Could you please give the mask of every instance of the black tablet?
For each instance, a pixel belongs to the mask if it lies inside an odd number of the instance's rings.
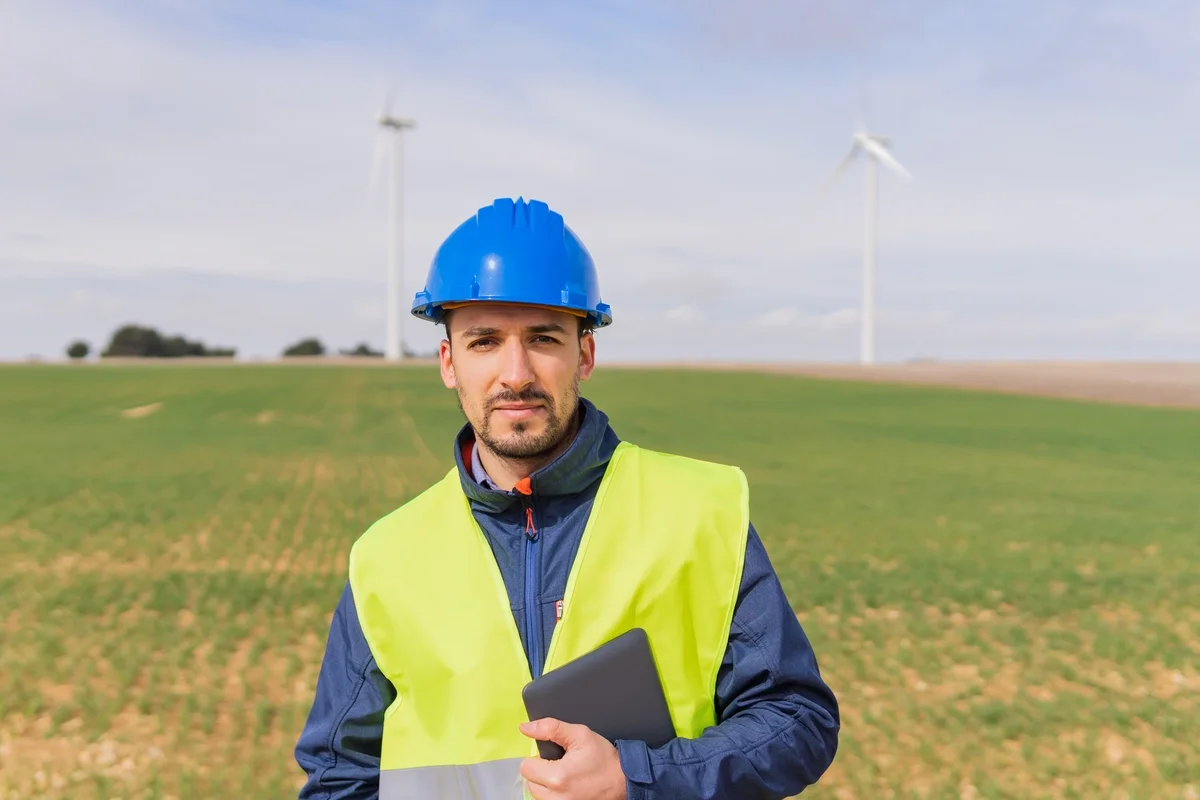
[[[640,740],[652,748],[661,746],[676,736],[662,685],[646,632],[640,628],[634,628],[599,647],[595,650],[542,675],[525,686],[522,695],[530,720],[549,717],[570,723],[582,724],[614,743],[617,739]],[[538,741],[541,758],[553,760],[563,757],[564,751],[557,743]]]

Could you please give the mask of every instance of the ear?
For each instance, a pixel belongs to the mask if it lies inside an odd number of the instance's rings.
[[[439,361],[440,371],[443,382],[446,387],[452,389],[456,388],[456,377],[452,359],[451,346],[449,341],[444,339],[440,344],[439,349]]]
[[[581,336],[580,341],[579,372],[580,380],[587,380],[593,372],[595,365],[595,341],[591,331]]]

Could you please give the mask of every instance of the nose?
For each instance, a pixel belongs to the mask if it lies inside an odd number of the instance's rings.
[[[503,363],[499,379],[501,384],[510,391],[519,392],[533,383],[536,378],[528,353],[519,337],[511,337],[505,342],[502,352]]]

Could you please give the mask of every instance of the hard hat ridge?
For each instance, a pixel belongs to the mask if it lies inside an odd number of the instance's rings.
[[[557,308],[588,318],[595,328],[611,324],[610,307],[601,301],[595,265],[589,252],[559,213],[552,210],[544,201],[499,198],[459,225],[438,248],[430,267],[424,289],[416,294],[411,311],[416,316],[436,323],[443,320],[446,309],[470,302],[508,302]]]

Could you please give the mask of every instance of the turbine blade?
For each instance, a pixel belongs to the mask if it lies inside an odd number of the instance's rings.
[[[379,115],[379,119],[381,120],[389,116],[391,111],[393,90],[391,86],[389,85],[385,92],[384,100]]]
[[[846,170],[854,160],[860,151],[860,147],[856,142],[841,160],[831,174],[823,184],[821,188],[821,193],[828,191],[836,182],[837,180]]]
[[[885,147],[881,146],[872,149],[872,152],[878,160],[893,171],[905,178],[912,178],[912,176],[891,154]]]

